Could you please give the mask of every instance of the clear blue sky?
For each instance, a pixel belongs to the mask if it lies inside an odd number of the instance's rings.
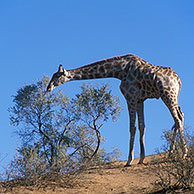
[[[11,96],[15,95],[17,90],[26,83],[31,84],[45,74],[51,75],[56,72],[59,64],[62,63],[66,69],[74,68],[109,57],[121,55],[128,53],[133,53],[153,64],[165,66],[169,66],[177,72],[182,81],[182,87],[179,100],[180,104],[185,115],[185,124],[194,127],[194,44],[194,0],[138,0],[134,1],[130,0],[81,0],[74,1],[68,0],[35,0],[31,1],[21,0],[0,0],[0,81],[1,85],[0,106],[0,166],[2,166],[14,156],[16,147],[20,144],[18,139],[13,133],[14,129],[9,123],[9,117],[8,108],[13,105]],[[111,151],[111,147],[116,147],[120,148],[122,155],[121,159],[127,159],[128,154],[129,132],[129,121],[126,103],[119,90],[120,81],[115,79],[88,80],[91,84],[109,82],[112,89],[112,93],[119,96],[123,110],[119,121],[115,123],[108,122],[102,130],[102,135],[107,139],[107,143],[104,145],[107,151]],[[145,135],[146,151],[146,155],[154,153],[154,149],[162,144],[161,137],[163,129],[168,129],[172,127],[173,121],[167,109],[161,100],[146,100],[145,105],[146,137]],[[72,97],[80,91],[80,87],[83,81],[74,81],[60,86],[64,93]],[[137,157],[139,153],[138,135],[136,136],[135,147],[135,156]]]

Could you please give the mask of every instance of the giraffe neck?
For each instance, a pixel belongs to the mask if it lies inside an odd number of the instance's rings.
[[[93,63],[76,69],[69,70],[67,71],[69,75],[69,81],[74,80],[85,80],[90,79],[105,78],[109,78],[111,77],[116,78],[122,80],[123,76],[123,71],[128,63],[131,61],[131,56],[133,55],[123,55],[125,56],[115,57],[111,58]]]

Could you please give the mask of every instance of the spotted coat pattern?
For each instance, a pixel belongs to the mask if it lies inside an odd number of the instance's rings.
[[[181,85],[180,79],[176,73],[169,67],[165,67],[153,65],[149,63],[137,56],[132,54],[128,54],[122,56],[110,58],[105,60],[100,61],[75,69],[65,71],[67,70],[62,69],[62,65],[59,66],[59,70],[53,76],[48,86],[47,91],[52,91],[56,87],[68,81],[77,80],[82,80],[104,78],[113,77],[121,80],[120,89],[126,100],[127,101],[130,119],[130,137],[129,154],[128,161],[126,166],[130,165],[133,159],[134,140],[136,129],[136,112],[138,119],[138,126],[140,133],[140,159],[139,163],[143,163],[144,157],[145,157],[144,138],[145,127],[144,120],[144,107],[143,103],[146,99],[151,98],[161,98],[166,105],[170,111],[175,122],[174,128],[173,139],[172,143],[170,147],[170,153],[173,151],[176,134],[178,129],[183,146],[183,157],[185,157],[187,152],[186,144],[184,139],[183,130],[183,114],[178,105],[178,96],[180,91]]]

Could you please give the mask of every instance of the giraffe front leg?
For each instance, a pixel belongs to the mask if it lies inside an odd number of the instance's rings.
[[[138,126],[140,134],[140,140],[139,138],[140,144],[140,157],[139,164],[143,164],[143,163],[145,156],[144,140],[145,127],[144,120],[144,106],[143,102],[144,101],[140,102],[137,104],[137,108],[138,122]]]
[[[136,128],[136,112],[135,110],[131,110],[131,108],[129,108],[130,124],[130,137],[129,150],[129,154],[127,164],[126,163],[125,167],[131,166],[131,162],[133,161],[134,157],[134,143]]]

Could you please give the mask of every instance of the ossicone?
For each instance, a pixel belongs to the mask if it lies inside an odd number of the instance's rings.
[[[63,72],[62,64],[60,64],[59,67],[58,72]]]

